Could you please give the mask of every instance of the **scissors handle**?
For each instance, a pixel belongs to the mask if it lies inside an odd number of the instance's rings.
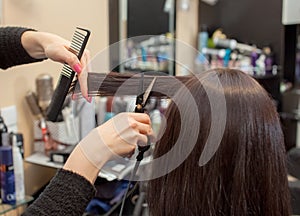
[[[138,144],[138,150],[139,152],[136,158],[138,160],[136,161],[141,161],[143,158],[144,152],[146,152],[150,147],[149,136],[148,138],[148,142],[146,146],[139,146]],[[137,103],[136,107],[135,108],[135,112],[138,113],[144,113],[144,110],[145,112],[143,105],[142,107],[141,103]]]
[[[150,147],[150,145],[146,145],[148,146],[138,146],[139,154],[138,152],[137,158],[136,156],[137,161],[141,161],[142,160],[144,156],[144,152],[146,152]]]
[[[144,111],[145,111],[143,106],[141,104],[137,104],[135,108],[135,113],[144,113]]]

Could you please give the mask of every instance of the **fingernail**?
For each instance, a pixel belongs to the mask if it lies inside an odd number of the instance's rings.
[[[82,69],[80,64],[78,63],[73,66],[74,71],[78,73],[79,74],[80,73]]]
[[[92,97],[87,97],[86,99],[90,104],[92,101]]]
[[[72,94],[72,100],[76,100],[77,99],[77,95],[76,94]]]

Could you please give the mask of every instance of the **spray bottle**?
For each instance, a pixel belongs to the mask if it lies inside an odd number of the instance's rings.
[[[23,159],[19,148],[17,144],[17,136],[15,135],[14,134],[12,140],[13,157],[14,171],[15,181],[15,185],[16,201],[23,201],[25,198],[25,193],[24,176],[24,172]]]
[[[12,147],[10,146],[1,146],[0,149],[0,165],[1,193],[2,203],[7,204],[14,205],[16,204],[15,189],[14,167],[13,164]]]

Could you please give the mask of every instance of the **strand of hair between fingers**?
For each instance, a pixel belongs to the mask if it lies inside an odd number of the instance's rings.
[[[112,72],[107,74],[95,73],[90,72],[88,75],[88,92],[89,96],[117,96],[132,95],[136,95],[136,89],[139,84],[139,76],[133,76],[136,74],[130,73],[120,73]],[[150,84],[154,77],[156,77],[156,81],[151,93],[151,96],[164,97],[170,97],[174,96],[180,87],[189,80],[191,76],[163,76],[145,75],[144,80],[146,87]],[[81,95],[80,87],[78,82],[74,81],[71,86],[69,93],[72,92],[77,95]]]

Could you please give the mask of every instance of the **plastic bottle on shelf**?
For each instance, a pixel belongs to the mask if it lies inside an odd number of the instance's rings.
[[[24,140],[23,135],[22,133],[17,133],[15,134],[16,140],[16,146],[18,147],[22,157],[24,160],[24,142],[23,144]]]
[[[158,136],[159,134],[161,124],[162,120],[161,112],[157,109],[154,109],[150,114],[150,116],[152,124],[152,128],[155,135]]]
[[[5,135],[6,135],[6,139],[8,139],[8,131],[7,127],[4,122],[4,120],[0,115],[0,147],[3,146],[2,138],[2,136],[4,140],[5,139]],[[0,190],[1,188],[1,175],[0,177]],[[1,191],[0,193],[0,202],[1,200]],[[1,168],[0,171],[1,173]]]
[[[50,138],[49,133],[47,126],[46,120],[43,117],[40,121],[40,126],[42,134],[42,139],[44,143],[44,148],[46,156],[52,148],[52,146],[50,142]]]
[[[263,48],[263,50],[266,56],[265,61],[265,70],[266,74],[272,74],[272,67],[274,62],[272,61],[274,61],[273,58],[273,54],[271,49],[272,48],[267,46]]]
[[[10,146],[1,146],[0,149],[0,166],[1,192],[2,203],[7,204],[13,205],[16,203],[15,190],[15,185],[14,168],[13,164],[12,147]]]
[[[10,146],[11,145],[10,140],[10,134],[7,132],[3,133],[1,133],[1,140],[2,146]]]
[[[97,125],[100,125],[104,123],[105,119],[106,109],[107,97],[101,97],[96,101],[96,105],[97,121]]]
[[[198,51],[201,52],[202,52],[203,47],[204,48],[207,48],[208,39],[209,37],[208,33],[208,29],[206,25],[202,24],[204,25],[201,25],[201,29],[198,36]]]
[[[23,201],[25,198],[25,194],[24,175],[24,169],[22,156],[20,150],[17,145],[17,138],[15,134],[13,137],[12,147],[13,151],[13,163],[14,167],[15,185],[16,201]]]
[[[114,116],[115,116],[115,114],[112,109],[114,97],[113,96],[109,96],[107,97],[106,106],[106,111],[104,119],[104,122],[108,121],[110,119]]]
[[[8,133],[8,131],[7,127],[4,122],[4,120],[0,115],[0,146],[2,146],[3,145],[2,140],[2,134]]]

